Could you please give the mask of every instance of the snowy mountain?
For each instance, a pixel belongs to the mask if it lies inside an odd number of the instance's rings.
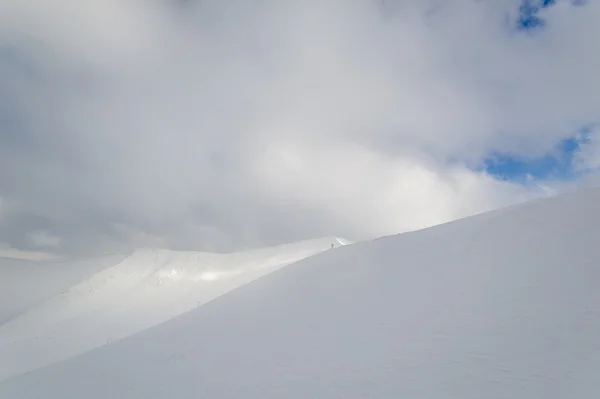
[[[179,316],[145,330],[101,347],[0,382],[0,398],[317,398],[532,399],[595,398],[600,394],[600,249],[600,189],[512,207],[415,232],[337,248],[311,256],[249,283],[240,281],[236,289],[196,308],[191,299],[178,308]],[[75,343],[106,323],[139,314],[163,302],[147,294],[148,286],[174,268],[162,266],[141,275],[136,267],[127,267],[119,299],[133,293],[128,308],[120,308],[121,300],[104,293],[101,300],[91,297],[83,324],[92,323],[92,331],[74,333],[60,323],[49,329],[40,319],[57,316],[58,302],[44,302],[21,327],[4,325],[0,337],[17,337],[33,325],[37,331],[58,331]],[[0,364],[4,367],[35,351],[32,339],[14,352],[0,352]],[[192,288],[180,292],[183,298],[196,292]],[[206,270],[195,270],[187,275],[200,277]],[[170,264],[166,253],[158,264]],[[153,257],[146,252],[134,256]],[[72,309],[81,309],[78,300]]]
[[[233,289],[284,266],[323,251],[346,244],[344,240],[334,237],[327,237],[273,247],[226,254],[145,249],[138,250],[130,256],[59,265],[45,264],[34,267],[30,264],[20,269],[12,264],[0,266],[3,273],[10,271],[17,272],[23,284],[49,285],[45,288],[23,286],[23,292],[54,292],[55,296],[48,298],[28,308],[32,298],[14,298],[10,316],[0,327],[0,380],[50,364],[107,344],[165,321],[201,305]],[[90,273],[96,273],[71,286],[67,286],[76,278]],[[48,274],[52,269],[56,272],[50,280],[42,272]],[[7,280],[7,290],[18,285]],[[57,292],[58,287],[64,288]]]
[[[121,261],[125,257],[120,255],[74,261],[33,261],[4,258],[0,258],[0,326],[5,322],[32,307],[58,294],[62,291],[90,276]]]

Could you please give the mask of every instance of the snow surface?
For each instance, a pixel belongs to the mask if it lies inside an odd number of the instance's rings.
[[[123,254],[105,257],[75,261],[36,261],[0,258],[0,325],[5,322],[35,305],[57,294],[83,279],[120,261],[124,258]]]
[[[345,244],[344,240],[329,237],[273,247],[228,254],[174,251],[155,249],[142,249],[108,267],[96,269],[97,273],[70,287],[65,286],[64,291],[28,310],[15,315],[0,326],[0,380],[59,361],[109,343],[165,321],[201,305],[235,288],[284,266],[322,251]],[[72,282],[75,273],[66,277],[64,272],[54,276],[53,288],[57,286],[56,282]],[[23,276],[28,284],[32,278],[43,284],[42,276],[27,273],[24,267]],[[44,272],[50,268],[45,264]]]
[[[263,277],[169,321],[113,343],[0,383],[0,398],[318,398],[529,399],[600,398],[600,189],[518,206],[415,232],[356,244],[318,254]]]

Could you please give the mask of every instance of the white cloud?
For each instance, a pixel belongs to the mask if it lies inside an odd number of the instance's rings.
[[[19,121],[0,134],[0,169],[12,171],[0,177],[0,195],[9,197],[45,223],[37,229],[50,229],[60,236],[67,251],[119,248],[123,239],[132,246],[148,243],[223,250],[327,234],[368,237],[418,228],[543,194],[545,189],[500,182],[467,167],[479,165],[490,149],[516,151],[530,155],[545,152],[561,139],[600,116],[600,80],[596,78],[600,57],[599,3],[579,8],[559,4],[544,11],[548,27],[534,36],[515,32],[507,21],[516,19],[519,1],[383,2],[366,0],[325,2],[207,2],[50,0],[41,5],[30,0],[0,4],[0,42],[14,50],[0,65],[4,77],[0,81]]]
[[[579,150],[574,155],[574,164],[577,169],[582,170],[595,170],[600,169],[600,128],[596,126],[588,132],[581,144]]]
[[[125,241],[139,248],[146,247],[153,248],[158,247],[162,247],[166,246],[164,238],[153,235],[143,231],[137,230],[128,226],[119,223],[115,223],[112,227],[119,236]]]
[[[16,259],[37,261],[46,260],[53,260],[58,259],[57,255],[51,253],[38,251],[25,251],[21,250],[11,247],[8,243],[4,243],[0,242],[0,258],[7,258]]]
[[[376,153],[361,146],[333,143],[317,147],[297,141],[292,143],[273,141],[264,154],[257,156],[256,176],[263,180],[260,189],[268,192],[280,201],[291,203],[298,202],[320,212],[328,224],[340,225],[363,238],[415,229],[436,224],[531,197],[533,193],[511,184],[498,182],[483,173],[474,173],[463,166],[442,165],[414,156],[388,156]]]
[[[60,245],[61,239],[57,236],[45,231],[36,231],[31,233],[30,237],[35,247],[56,247]]]

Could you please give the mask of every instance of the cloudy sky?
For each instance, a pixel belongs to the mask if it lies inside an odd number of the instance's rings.
[[[1,0],[0,5],[0,250],[72,255],[99,254],[147,246],[224,251],[329,235],[356,240],[412,230],[598,181],[600,161],[600,23],[600,1],[548,0],[186,0]]]

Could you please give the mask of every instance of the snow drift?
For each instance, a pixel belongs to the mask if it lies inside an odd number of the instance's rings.
[[[110,267],[106,267],[106,262],[91,262],[97,265],[104,265],[104,269],[94,269],[97,273],[70,287],[66,288],[55,296],[13,316],[6,322],[0,325],[0,380],[52,363],[109,343],[167,320],[201,305],[235,288],[286,265],[328,249],[342,245],[345,241],[332,237],[228,254],[222,254],[146,249],[139,250]],[[81,261],[70,268],[57,268],[52,285],[58,287],[81,275],[83,267]],[[23,269],[21,277],[27,277],[25,281],[42,276],[27,273]],[[44,265],[44,271],[48,272],[51,265]],[[36,280],[39,285],[45,280]]]
[[[170,321],[98,349],[0,383],[0,398],[283,398],[382,398],[471,399],[592,398],[600,395],[600,263],[600,190],[595,190],[493,212],[417,232],[360,243],[319,254],[279,270]]]

